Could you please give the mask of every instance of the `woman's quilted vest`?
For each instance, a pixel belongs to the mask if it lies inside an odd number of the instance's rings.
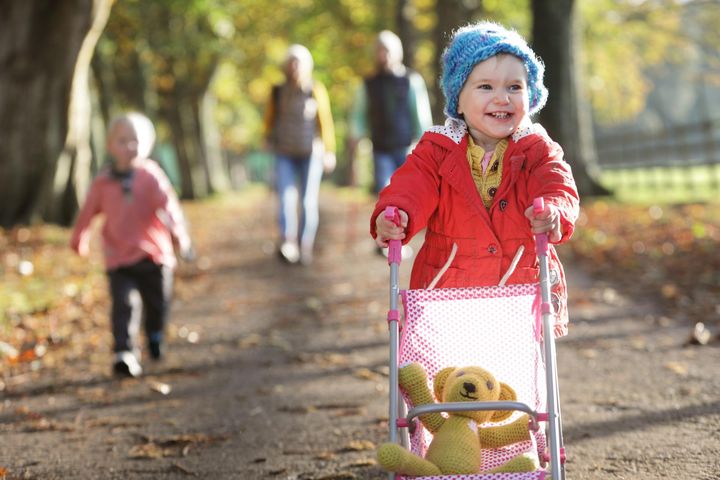
[[[317,135],[317,118],[318,106],[311,89],[301,89],[289,84],[284,84],[273,87],[273,99],[275,103],[275,121],[272,132],[272,139],[277,153],[293,157],[308,157],[312,153],[313,141]]]

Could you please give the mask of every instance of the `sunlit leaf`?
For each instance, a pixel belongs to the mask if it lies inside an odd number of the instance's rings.
[[[684,363],[678,362],[668,362],[664,364],[665,368],[681,376],[686,376],[688,373],[688,365]]]
[[[162,395],[168,395],[172,391],[172,387],[166,383],[155,381],[148,381],[148,387],[153,391],[159,393]]]

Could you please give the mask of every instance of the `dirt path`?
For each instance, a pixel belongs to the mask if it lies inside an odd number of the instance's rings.
[[[272,202],[256,211],[248,201],[220,202],[189,208],[201,257],[196,266],[185,266],[180,273],[167,361],[149,366],[142,380],[112,380],[102,357],[88,350],[86,358],[59,370],[49,370],[33,382],[8,383],[0,408],[0,478],[17,479],[364,479],[386,479],[374,462],[374,445],[386,438],[387,358],[385,312],[387,305],[387,263],[375,254],[365,231],[370,205],[351,201],[332,190],[323,192],[322,226],[316,262],[311,269],[280,264],[273,251]],[[720,479],[720,347],[683,347],[689,328],[664,317],[649,303],[634,303],[597,279],[590,280],[570,265],[572,334],[558,344],[563,426],[568,456],[568,479]]]

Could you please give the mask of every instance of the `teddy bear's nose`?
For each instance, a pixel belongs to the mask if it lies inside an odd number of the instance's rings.
[[[476,390],[476,388],[474,384],[469,382],[465,382],[464,381],[463,386],[467,393],[474,393]]]

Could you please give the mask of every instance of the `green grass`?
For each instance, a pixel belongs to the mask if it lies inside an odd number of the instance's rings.
[[[12,281],[4,281],[0,283],[0,325],[5,325],[11,316],[16,315],[20,315],[45,310],[52,305],[56,296],[56,289],[50,288],[47,281],[43,279],[31,278],[17,278]]]
[[[104,274],[101,264],[95,260],[91,262],[76,255],[68,246],[70,229],[47,224],[6,230],[0,229],[0,242],[2,254],[0,258],[0,338],[6,335],[11,326],[21,324],[28,315],[44,316],[47,312],[56,308],[72,283],[81,290]],[[32,271],[22,269],[23,262],[25,267],[32,266]]]

